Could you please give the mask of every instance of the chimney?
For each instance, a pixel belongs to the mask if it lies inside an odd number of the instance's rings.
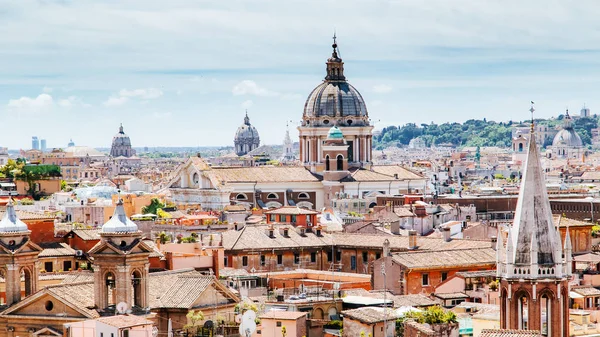
[[[417,232],[414,230],[409,230],[408,233],[409,237],[408,242],[409,249],[416,249],[417,247]]]
[[[245,224],[243,223],[239,223],[235,222],[234,224],[234,228],[237,232],[238,231],[242,230],[245,226]]]
[[[495,250],[497,250],[497,238],[498,237],[494,236],[491,239],[491,248]]]
[[[386,257],[391,256],[390,247],[390,243],[388,239],[385,239],[384,243],[383,244],[383,256]]]
[[[447,242],[451,241],[451,231],[449,227],[445,227],[441,230],[443,231],[443,236],[445,241]]]

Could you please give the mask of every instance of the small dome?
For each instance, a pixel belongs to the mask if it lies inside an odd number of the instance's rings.
[[[343,139],[343,135],[341,130],[336,126],[332,126],[328,132],[328,139]]]
[[[239,141],[259,139],[259,135],[257,130],[254,126],[250,125],[246,125],[244,124],[237,128],[237,130],[234,139],[234,141]]]
[[[246,111],[246,115],[244,119],[244,123],[240,126],[238,128],[234,137],[235,152],[239,156],[244,155],[259,147],[260,143],[260,139],[259,134],[256,128],[250,124],[250,120]]]
[[[28,231],[27,225],[19,219],[17,217],[16,212],[14,208],[12,200],[9,200],[4,217],[0,221],[0,233],[26,232]]]
[[[102,226],[101,233],[133,233],[138,231],[137,225],[127,217],[123,205],[123,201],[119,200],[117,204],[113,216]]]

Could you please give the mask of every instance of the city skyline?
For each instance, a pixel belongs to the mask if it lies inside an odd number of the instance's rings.
[[[181,1],[166,10],[152,2],[104,3],[27,1],[0,5],[4,25],[0,25],[0,42],[13,47],[0,53],[0,62],[6,66],[0,72],[0,116],[12,127],[3,129],[0,145],[13,149],[26,148],[34,134],[49,140],[48,148],[65,146],[71,138],[79,145],[107,148],[121,121],[134,146],[233,146],[233,137],[247,109],[252,123],[261,132],[261,144],[281,144],[288,119],[297,124],[290,125],[292,140],[297,141],[297,126],[307,95],[325,76],[325,60],[331,55],[331,36],[336,29],[347,78],[362,94],[377,129],[390,125],[487,119],[500,121],[526,120],[529,100],[537,101],[536,117],[547,118],[561,114],[567,106],[576,115],[584,102],[594,113],[598,103],[593,92],[599,81],[596,43],[600,37],[594,31],[598,9],[591,0],[567,5],[553,4],[539,12],[540,0],[517,6],[503,6],[501,2],[487,2],[485,6],[472,1],[426,3],[374,3],[346,2],[343,8],[327,1],[314,11],[316,4],[261,2],[202,3]]]

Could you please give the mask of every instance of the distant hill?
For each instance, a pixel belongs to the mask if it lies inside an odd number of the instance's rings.
[[[500,122],[470,119],[462,123],[425,124],[417,125],[413,123],[408,123],[402,126],[390,126],[383,128],[381,132],[373,136],[375,149],[380,150],[387,147],[394,146],[400,147],[408,145],[411,139],[421,137],[425,142],[427,146],[451,143],[456,146],[493,146],[510,147],[513,127],[527,124],[520,122]],[[587,145],[591,144],[591,129],[598,127],[598,117],[595,115],[591,117],[574,119],[574,127],[581,137],[583,143]],[[536,123],[544,124],[554,127],[560,124],[565,115],[561,115],[556,119],[545,120],[536,118]]]

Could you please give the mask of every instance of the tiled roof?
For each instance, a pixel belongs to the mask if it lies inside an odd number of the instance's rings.
[[[294,215],[307,215],[318,214],[319,212],[311,210],[305,209],[295,206],[286,206],[264,212],[267,214],[275,214]]]
[[[428,269],[438,267],[443,267],[460,266],[462,267],[488,265],[495,265],[496,261],[496,253],[494,249],[490,248],[482,248],[480,249],[446,250],[430,251],[425,251],[405,252],[393,254],[393,261],[410,269]]]
[[[152,248],[152,252],[150,253],[149,257],[157,257],[161,259],[164,259],[165,257],[163,253],[159,250],[154,241],[150,240],[143,240],[143,243],[147,245],[148,247]]]
[[[379,166],[373,165],[370,170],[364,169],[359,169],[352,171],[350,176],[344,179],[347,181],[385,181],[396,180],[396,174],[399,180],[423,180],[425,178],[419,174],[401,166],[397,165],[385,165]]]
[[[389,300],[393,300],[395,308],[400,307],[424,307],[433,306],[439,304],[438,301],[430,299],[430,298],[422,294],[394,295],[389,292],[388,291],[385,297]],[[384,299],[384,292],[380,291],[368,291],[361,288],[356,289],[352,289],[346,290],[344,292],[345,295],[354,296],[362,296],[375,298],[380,299]]]
[[[162,295],[158,301],[160,308],[177,308],[186,309],[191,308],[198,298],[216,279],[212,276],[204,276],[198,273],[197,275],[180,275],[170,285],[172,286]]]
[[[500,329],[483,329],[479,337],[540,337],[543,335],[539,331],[535,330],[522,330]]]
[[[195,271],[192,267],[188,269],[181,269],[172,271],[158,272],[149,274],[149,304],[151,308],[160,308],[162,304],[161,305],[161,300],[167,300],[162,296],[167,293],[180,276],[193,275],[199,275],[199,272]]]
[[[94,278],[93,272],[89,271],[79,271],[75,272],[69,272],[63,280],[62,283],[63,284],[79,283],[84,282],[93,282]]]
[[[283,311],[270,311],[262,315],[261,314],[259,318],[264,319],[269,319],[290,320],[296,320],[302,317],[307,315],[307,313],[305,312]]]
[[[332,234],[322,232],[320,237],[314,233],[307,233],[303,236],[296,232],[295,228],[288,226],[288,237],[280,236],[279,226],[274,226],[274,238],[269,238],[267,232],[267,226],[245,226],[241,231],[229,230],[222,233],[223,246],[227,250],[262,249],[281,249],[303,247],[307,248],[316,247],[330,247],[333,243],[337,246],[370,248],[377,247],[382,247],[385,240],[389,240],[391,250],[408,250],[408,236],[377,234],[336,233]],[[490,241],[482,240],[454,239],[448,242],[440,238],[419,237],[417,239],[418,250],[454,250],[487,248],[491,246]]]
[[[399,318],[397,313],[395,310],[388,308],[384,312],[384,308],[374,307],[362,307],[360,308],[342,311],[343,318],[349,318],[353,319],[369,324],[386,321],[393,320]]]
[[[304,167],[296,166],[283,166],[279,167],[273,166],[260,166],[258,167],[215,167],[209,172],[219,181],[232,183],[247,182],[256,182],[260,183],[273,182],[318,182],[319,180],[306,169]]]
[[[38,256],[41,258],[46,257],[76,256],[76,251],[69,246],[68,244],[64,243],[40,243],[39,246],[43,249]]]
[[[553,221],[555,226],[562,227],[571,227],[588,226],[590,227],[594,225],[590,222],[581,221],[564,217],[560,215],[553,215]]]
[[[496,277],[496,271],[494,270],[487,270],[483,271],[475,271],[457,272],[456,275],[464,278],[468,278],[489,277]]]
[[[15,210],[16,214],[17,214],[17,218],[23,221],[30,220],[54,220],[55,217],[53,215],[49,215],[42,213],[34,212],[19,210]],[[6,210],[1,210],[0,213],[0,219],[4,217],[5,211]]]
[[[394,210],[394,212],[397,216],[402,217],[411,217],[415,216],[413,212],[412,213],[408,207],[395,207]]]
[[[600,296],[600,290],[590,286],[587,287],[575,288],[570,289],[573,291],[583,296]]]
[[[449,299],[457,299],[466,298],[470,297],[466,294],[462,292],[456,292],[452,293],[435,293],[434,296],[444,300]]]
[[[139,326],[146,325],[153,325],[153,322],[146,319],[145,317],[132,315],[117,315],[115,316],[103,317],[95,320],[113,327],[119,328],[126,328]]]
[[[585,254],[576,256],[573,257],[573,260],[577,262],[583,262],[600,263],[600,254],[594,253],[589,253]]]
[[[63,284],[46,287],[46,291],[61,299],[86,313],[90,317],[99,317],[98,313],[94,310],[89,308],[94,307],[94,284],[89,282],[84,283]]]
[[[100,240],[100,235],[99,237],[100,229],[73,229],[71,232],[76,235],[80,237],[82,240],[87,241]]]

